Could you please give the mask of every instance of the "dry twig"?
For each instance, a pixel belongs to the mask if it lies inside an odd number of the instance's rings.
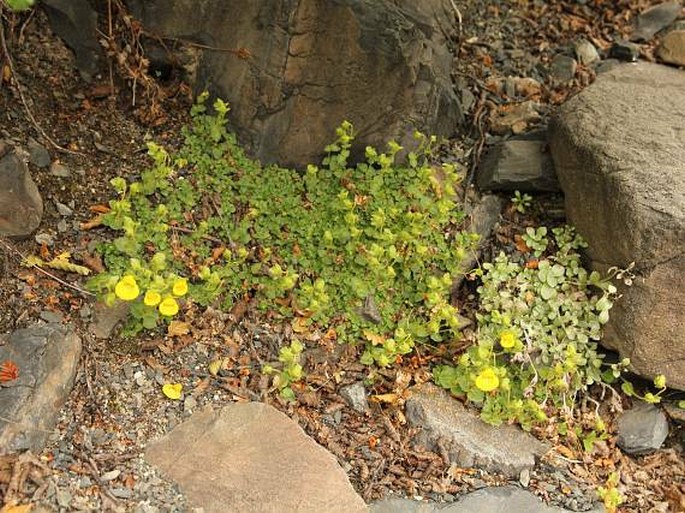
[[[65,281],[35,264],[30,264],[30,267],[34,268],[38,271],[61,284],[86,296],[91,297],[95,297],[95,294],[77,286],[69,283]],[[0,245],[4,246],[9,251],[19,258],[19,262],[23,262],[27,259],[23,254],[12,245],[0,237]]]

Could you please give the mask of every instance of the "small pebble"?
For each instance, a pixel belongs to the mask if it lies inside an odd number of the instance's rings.
[[[60,507],[69,508],[72,500],[72,494],[67,490],[62,489],[58,489],[56,495],[57,501]]]
[[[69,216],[73,215],[73,210],[68,206],[60,202],[56,201],[55,202],[56,208],[60,215],[65,216]]]
[[[197,400],[193,397],[189,396],[185,398],[183,407],[184,409],[184,413],[191,413],[195,409],[197,405]]]
[[[84,320],[90,318],[92,311],[91,307],[87,304],[85,304],[80,308],[79,312],[79,316]]]
[[[48,246],[52,246],[54,243],[54,239],[52,235],[42,232],[44,233],[40,233],[36,234],[34,238],[37,243],[42,245],[44,244]]]
[[[101,475],[101,480],[106,482],[114,480],[122,473],[119,469],[114,469],[105,473]]]
[[[585,39],[584,39],[576,43],[574,50],[577,58],[580,64],[587,66],[592,64],[600,60],[600,56],[597,50],[594,45]]]
[[[122,370],[124,375],[127,380],[132,380],[134,376],[133,366],[129,361],[122,366]]]
[[[71,173],[69,169],[66,166],[56,161],[50,165],[50,174],[54,176],[65,178],[70,177]]]
[[[61,313],[44,310],[39,315],[41,319],[49,323],[62,323],[64,319]]]
[[[112,495],[117,498],[123,499],[127,499],[132,498],[133,494],[132,490],[125,488],[113,488],[109,490]]]

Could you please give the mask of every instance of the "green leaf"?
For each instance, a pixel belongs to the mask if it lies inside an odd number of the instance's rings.
[[[635,392],[632,383],[626,381],[621,384],[621,388],[624,393],[629,396],[635,396]]]
[[[6,3],[10,10],[17,11],[21,11],[26,10],[32,7],[34,3],[34,0],[5,0]]]

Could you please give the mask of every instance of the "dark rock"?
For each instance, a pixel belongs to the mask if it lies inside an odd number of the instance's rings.
[[[479,419],[476,412],[471,411],[445,391],[429,383],[411,388],[411,396],[406,403],[406,418],[411,425],[422,428],[416,439],[419,444],[436,451],[442,446],[446,449],[451,462],[463,467],[480,467],[490,471],[500,472],[514,478],[523,470],[533,468],[537,459],[549,450],[547,446],[530,435],[511,425],[504,425],[495,427],[485,423]]]
[[[412,133],[415,128],[437,135],[451,135],[463,118],[450,76],[454,56],[450,50],[450,40],[456,33],[455,13],[450,0],[428,0],[424,1],[356,0],[321,1],[211,0],[200,3],[186,0],[130,0],[127,5],[148,30],[163,36],[184,38],[220,48],[245,49],[244,53],[205,51],[198,64],[196,91],[207,90],[231,103],[230,121],[252,154],[263,162],[301,167],[319,161],[325,146],[334,139],[335,129],[345,118],[354,124],[357,137],[354,153],[361,156],[366,145],[382,147],[392,138],[407,147],[414,143]]]
[[[618,419],[617,424],[618,428],[617,445],[625,452],[629,454],[643,454],[652,452],[659,449],[668,435],[669,429],[667,418],[663,411],[653,404],[638,402],[633,408],[623,413]]]
[[[559,191],[559,185],[554,168],[554,164],[547,144],[545,132],[540,131],[533,134],[518,138],[511,138],[497,143],[489,149],[479,168],[477,180],[477,184],[480,189],[490,191],[555,192]]]
[[[292,511],[303,513],[366,513],[367,508],[364,502],[355,492],[335,457],[304,433],[296,423],[271,406],[261,403],[235,403],[216,411],[209,407],[196,413],[161,439],[149,444],[144,457],[177,483],[187,498],[208,513],[240,512],[245,513]]]
[[[565,83],[571,81],[575,76],[577,68],[577,62],[571,57],[560,54],[554,57],[551,63],[551,67],[550,71],[552,79],[555,81]]]
[[[43,212],[43,202],[40,194],[30,175],[27,165],[14,153],[8,153],[0,159],[0,235],[11,236],[27,236],[39,226]]]
[[[685,73],[670,67],[647,63],[621,65],[598,76],[596,81],[561,107],[551,122],[549,131],[550,147],[564,195],[568,220],[589,243],[588,254],[593,268],[604,270],[611,266],[623,268],[634,262],[637,276],[630,288],[617,283],[622,296],[614,304],[602,343],[631,359],[632,370],[649,379],[663,373],[670,387],[685,389],[685,346],[682,342],[682,321],[685,317],[685,192],[685,139],[683,133],[685,114]]]
[[[685,30],[674,30],[665,35],[662,40],[658,49],[658,57],[667,63],[679,66],[685,66]]]
[[[620,61],[631,62],[636,62],[640,53],[640,47],[633,43],[625,41],[618,41],[612,45],[609,51],[609,57],[614,58]]]
[[[77,335],[67,328],[54,324],[49,324],[16,331],[7,337],[7,341],[4,345],[0,344],[0,363],[9,360],[15,363],[19,370],[19,378],[0,384],[0,454],[6,454],[18,451],[29,450],[35,453],[41,452],[57,420],[59,412],[69,395],[77,368],[81,351],[81,342]]]
[[[357,382],[340,388],[339,393],[352,409],[361,414],[363,414],[369,411],[369,407],[366,395],[366,390],[362,382]]]
[[[33,165],[40,168],[45,168],[49,166],[51,161],[50,156],[46,148],[36,141],[34,139],[30,138],[27,145],[29,156],[29,162]]]
[[[54,31],[71,49],[75,55],[75,64],[84,79],[89,81],[96,75],[104,58],[104,54],[98,40],[97,14],[87,0],[42,0],[42,4],[47,14],[51,26]]]
[[[675,1],[665,2],[649,8],[639,15],[637,19],[637,27],[631,36],[631,41],[648,41],[658,32],[673,23],[678,16],[682,8],[682,4],[680,0]]]

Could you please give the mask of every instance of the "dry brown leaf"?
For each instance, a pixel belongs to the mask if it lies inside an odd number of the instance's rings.
[[[0,509],[0,513],[27,513],[31,511],[33,507],[33,504],[29,504],[19,505],[13,504],[14,500],[13,502],[8,503],[1,508]]]
[[[187,335],[190,331],[190,325],[186,322],[174,320],[169,323],[167,332],[169,336],[176,337]]]
[[[515,244],[518,251],[523,254],[526,254],[531,252],[531,248],[530,248],[519,234],[516,234],[514,237]]]
[[[87,221],[80,223],[80,228],[83,230],[87,230],[95,228],[102,225],[103,219],[102,220],[102,215],[96,215],[96,216]]]
[[[308,319],[301,317],[297,317],[292,321],[292,326],[293,332],[298,333],[306,333],[309,329],[309,323]]]
[[[403,399],[400,394],[394,393],[388,393],[375,395],[370,396],[370,400],[377,403],[382,403],[387,404],[398,405],[402,403]]]
[[[375,346],[384,344],[385,340],[386,340],[384,336],[374,333],[368,330],[364,330],[363,334],[364,334],[365,338]]]

